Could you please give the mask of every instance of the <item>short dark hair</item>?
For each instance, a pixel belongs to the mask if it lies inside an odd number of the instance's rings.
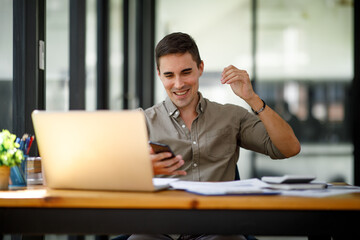
[[[162,56],[170,54],[183,53],[183,54],[187,52],[190,53],[193,59],[197,64],[198,68],[200,66],[201,62],[200,54],[199,53],[198,48],[193,38],[189,35],[185,33],[177,32],[166,35],[159,43],[158,43],[155,49],[155,57],[157,68],[158,70],[159,68],[159,60]]]

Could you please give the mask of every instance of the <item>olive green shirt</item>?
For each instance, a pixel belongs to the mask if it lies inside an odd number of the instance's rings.
[[[152,141],[168,144],[176,155],[181,154],[185,162],[181,169],[187,172],[187,176],[156,176],[159,177],[178,177],[183,180],[200,181],[227,181],[234,180],[236,166],[239,156],[239,151],[240,147],[268,155],[274,159],[280,159],[284,157],[278,149],[272,143],[267,133],[263,124],[258,117],[239,106],[229,104],[223,105],[218,103],[212,102],[205,98],[199,93],[200,98],[196,110],[198,114],[191,127],[191,131],[187,128],[184,122],[180,116],[180,112],[172,102],[168,96],[165,101],[145,110],[145,114],[147,123],[149,138]]]

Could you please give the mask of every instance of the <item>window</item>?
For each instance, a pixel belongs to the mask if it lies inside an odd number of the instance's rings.
[[[46,24],[47,24],[46,29],[46,110],[69,110],[69,1],[57,0],[47,0],[46,5],[46,17],[47,15]]]
[[[123,80],[122,76],[123,70],[122,65],[123,67],[123,39],[123,28],[122,13],[123,1],[115,0],[110,0],[110,26],[109,37],[110,41],[109,48],[109,57],[110,55],[109,64],[109,79],[109,108],[114,110],[118,110],[123,108],[123,88],[122,84]]]
[[[256,155],[256,176],[269,175],[281,175],[287,173],[316,175],[319,180],[328,181],[344,181],[353,184],[353,171],[352,167],[353,159],[349,127],[350,123],[348,106],[349,98],[349,89],[353,76],[353,40],[353,6],[352,1],[321,1],[301,0],[297,1],[279,0],[259,0],[258,5],[258,43],[256,60],[257,68],[257,92],[261,97],[291,124],[302,145],[302,152],[296,157],[290,160],[270,162],[260,155]]]
[[[12,93],[13,65],[13,6],[13,1],[9,0],[0,0],[0,32],[2,33],[0,36],[0,113],[0,129],[7,129],[12,131],[12,118],[13,120],[12,111]]]
[[[96,45],[97,17],[96,0],[87,0],[86,3],[86,54],[86,63],[85,61],[86,67],[86,75],[85,106],[86,110],[95,110],[96,108],[96,65],[97,61],[96,50]]]
[[[69,110],[69,11],[69,1],[57,0],[47,0],[47,61],[46,106],[47,110]],[[109,37],[110,41],[109,46],[110,63],[109,70],[109,95],[110,109],[122,109],[122,103],[121,71],[122,61],[122,1],[114,1],[110,1],[109,14],[110,26]],[[94,0],[88,0],[86,3],[86,90],[86,110],[96,110],[96,86],[97,42],[97,2]]]

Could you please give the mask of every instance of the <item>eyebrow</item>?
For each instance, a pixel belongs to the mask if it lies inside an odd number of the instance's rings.
[[[185,69],[184,69],[180,72],[185,72],[190,71],[193,69],[191,68],[187,68]]]
[[[173,74],[173,72],[164,72],[163,75],[166,75]]]
[[[181,73],[190,71],[193,69],[191,68],[188,68],[181,70]],[[168,72],[164,72],[163,75],[175,74],[174,73],[170,71]]]

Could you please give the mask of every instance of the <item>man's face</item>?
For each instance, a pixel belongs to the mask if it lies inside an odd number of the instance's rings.
[[[195,110],[198,100],[199,77],[202,75],[204,65],[202,61],[199,68],[196,63],[192,58],[191,53],[185,53],[183,54],[171,54],[160,57],[159,61],[159,65],[158,74],[170,99],[180,110],[185,109],[192,106]]]

